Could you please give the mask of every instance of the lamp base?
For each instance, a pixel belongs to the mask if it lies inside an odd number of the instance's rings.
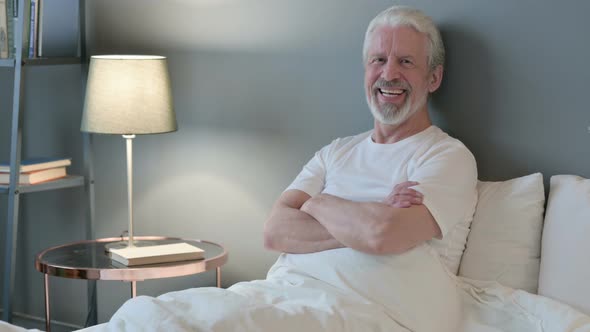
[[[123,240],[125,241],[112,242],[105,245],[105,252],[109,252],[113,249],[120,249],[127,248],[129,244],[129,240]],[[156,241],[146,240],[133,240],[133,243],[135,247],[146,247],[153,246],[161,244]]]

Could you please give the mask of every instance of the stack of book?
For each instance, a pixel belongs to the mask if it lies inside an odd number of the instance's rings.
[[[19,184],[35,184],[65,177],[67,175],[65,167],[71,165],[71,160],[68,158],[33,158],[31,159],[23,160],[20,167]],[[10,180],[10,165],[7,163],[0,163],[0,184],[9,184]]]

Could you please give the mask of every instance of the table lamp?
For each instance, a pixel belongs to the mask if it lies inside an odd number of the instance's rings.
[[[133,189],[132,142],[136,135],[165,133],[176,131],[177,127],[166,57],[160,56],[136,55],[105,55],[91,57],[81,127],[81,131],[89,133],[122,135],[126,142],[128,199],[128,241],[114,243],[108,249],[150,245],[133,241]]]

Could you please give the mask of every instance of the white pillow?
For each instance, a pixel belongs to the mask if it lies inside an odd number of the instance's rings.
[[[533,293],[537,292],[540,259],[543,212],[545,198],[542,173],[535,173],[530,175],[501,182],[478,182],[478,200],[465,251],[461,262],[459,275],[472,279],[483,280],[494,280],[503,285],[524,290]]]
[[[542,242],[542,257],[539,284],[539,294],[564,302],[585,313],[590,315],[590,180],[571,175],[558,175],[551,178],[544,232]]]

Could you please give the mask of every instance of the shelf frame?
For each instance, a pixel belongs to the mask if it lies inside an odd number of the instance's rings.
[[[18,24],[15,25],[15,34],[14,38],[16,46],[14,62],[14,69],[13,88],[11,130],[10,155],[10,170],[8,190],[8,202],[5,239],[4,279],[2,296],[3,308],[2,319],[10,323],[12,320],[12,307],[14,295],[18,225],[20,195],[18,190],[20,162],[21,156],[22,126],[22,115],[21,113],[23,80],[22,61],[22,47],[23,23],[17,20]],[[24,17],[24,0],[18,0],[18,18]]]
[[[19,194],[38,192],[52,190],[63,189],[84,186],[85,182],[83,176],[73,175],[69,175],[63,178],[32,185],[24,185],[22,184],[15,188]],[[0,185],[0,193],[9,193],[10,185]]]
[[[63,65],[78,65],[83,63],[83,59],[80,57],[43,57],[39,58],[26,58],[22,59],[21,65],[26,67],[31,66],[40,66]],[[14,68],[16,64],[16,59],[12,58],[6,59],[0,59],[0,67]]]
[[[85,172],[84,176],[76,175],[70,175],[64,178],[33,185],[18,185],[19,181],[22,152],[23,108],[24,83],[26,74],[24,67],[35,66],[74,65],[82,65],[84,78],[87,77],[87,61],[86,54],[85,21],[86,9],[85,0],[78,0],[79,6],[79,46],[77,55],[70,57],[51,57],[29,58],[23,57],[22,47],[23,33],[23,21],[25,0],[18,0],[18,13],[14,31],[15,49],[15,58],[0,59],[0,68],[13,68],[13,90],[9,164],[11,169],[8,185],[0,185],[0,196],[8,195],[8,204],[4,243],[5,249],[4,272],[4,281],[2,287],[2,320],[10,323],[12,319],[15,280],[20,198],[22,194],[70,188],[83,187],[89,199],[86,218],[86,235],[89,240],[94,238],[94,218],[95,214],[94,199],[94,185],[92,161],[92,139],[90,134],[82,134]],[[86,326],[97,324],[96,282],[91,282],[88,287],[88,304],[90,312],[86,322]]]
[[[40,58],[29,58],[23,59],[23,66],[39,66],[58,65],[62,65],[79,64],[83,63],[81,57],[44,57]]]
[[[15,59],[11,58],[7,58],[9,59],[0,59],[0,67],[14,67],[15,65]]]

